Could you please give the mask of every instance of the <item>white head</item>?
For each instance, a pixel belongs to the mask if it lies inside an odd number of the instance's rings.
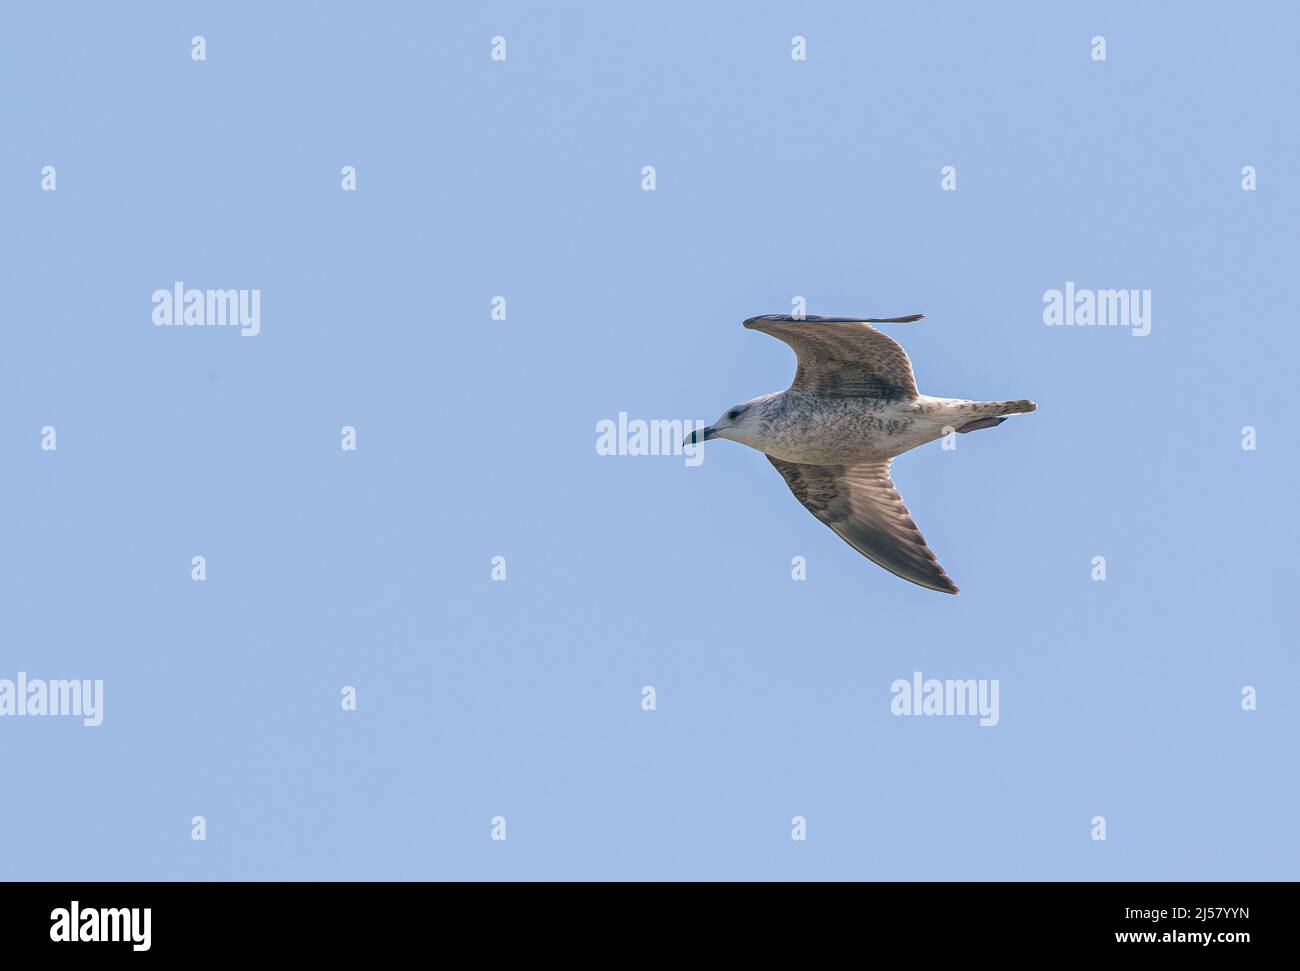
[[[685,441],[691,443],[706,441],[715,438],[727,439],[754,447],[758,447],[755,443],[760,439],[762,430],[762,408],[758,406],[767,399],[760,398],[736,405],[726,411],[715,423],[692,433]]]

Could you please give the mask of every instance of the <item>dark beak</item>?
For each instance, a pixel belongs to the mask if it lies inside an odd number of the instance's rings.
[[[706,441],[715,436],[716,432],[713,426],[709,426],[702,429],[692,431],[684,437],[683,444],[696,444]]]

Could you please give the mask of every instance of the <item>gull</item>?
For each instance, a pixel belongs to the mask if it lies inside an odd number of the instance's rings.
[[[728,409],[714,424],[692,432],[684,442],[695,443],[717,438],[735,441],[763,452],[801,503],[859,553],[895,575],[931,590],[954,594],[960,592],[924,540],[889,476],[893,457],[954,432],[967,433],[999,425],[1010,415],[1036,411],[1036,404],[1030,400],[976,401],[923,395],[918,391],[910,360],[901,346],[871,324],[909,323],[923,318],[917,314],[890,318],[766,315],[745,319],[744,327],[774,336],[794,349],[798,363],[792,384],[787,390],[764,395]]]

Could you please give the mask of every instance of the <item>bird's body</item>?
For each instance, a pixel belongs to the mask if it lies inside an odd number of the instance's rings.
[[[799,360],[792,386],[783,392],[764,395],[729,410],[715,424],[698,433],[700,439],[727,438],[763,451],[805,506],[859,552],[899,576],[931,589],[952,593],[959,592],[930,551],[888,476],[893,457],[954,432],[968,432],[1001,424],[1007,415],[1034,411],[1037,405],[1027,400],[985,402],[928,396],[918,392],[909,359],[901,347],[870,324],[920,320],[920,315],[891,319],[766,316],[746,319],[745,327],[761,330],[790,344]]]
[[[977,419],[995,414],[988,406],[1015,406],[1018,402],[982,402],[919,395],[915,398],[897,401],[865,397],[818,397],[790,389],[752,401],[758,423],[751,437],[732,439],[786,461],[805,464],[840,465],[887,461],[907,451],[936,440]]]

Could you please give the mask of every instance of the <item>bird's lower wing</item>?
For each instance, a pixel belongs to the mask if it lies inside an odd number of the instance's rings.
[[[861,554],[895,575],[932,590],[955,594],[958,590],[927,545],[890,478],[888,462],[846,466],[826,466],[792,463],[767,455],[768,459],[782,475],[795,497],[818,518]]]

